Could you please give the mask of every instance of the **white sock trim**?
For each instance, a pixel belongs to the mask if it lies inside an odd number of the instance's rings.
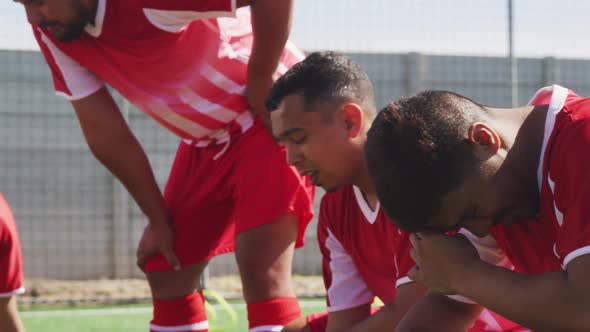
[[[264,326],[259,326],[249,329],[249,332],[279,332],[285,327],[282,325],[262,325]]]
[[[185,325],[171,326],[162,326],[150,323],[150,329],[154,331],[167,332],[171,332],[194,331],[199,331],[208,329],[209,327],[208,320],[197,323],[189,324]]]

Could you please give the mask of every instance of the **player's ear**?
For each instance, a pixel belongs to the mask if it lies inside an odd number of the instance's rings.
[[[480,160],[487,160],[498,152],[501,146],[501,140],[499,136],[496,131],[486,124],[482,122],[476,122],[469,127],[468,134],[468,140],[473,144],[476,154]]]
[[[348,132],[348,136],[351,138],[357,137],[360,133],[362,125],[362,110],[359,105],[352,103],[347,103],[343,105],[342,112],[343,119],[345,127]]]

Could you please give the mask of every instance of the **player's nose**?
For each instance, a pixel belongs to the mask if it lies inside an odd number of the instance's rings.
[[[300,163],[302,162],[303,158],[302,154],[295,148],[289,148],[288,146],[286,154],[287,162],[287,163],[292,166],[296,166]]]

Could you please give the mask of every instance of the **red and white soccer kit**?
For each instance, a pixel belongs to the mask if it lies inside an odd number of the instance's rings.
[[[590,161],[590,98],[581,98],[571,91],[559,86],[541,90],[532,100],[532,104],[550,104],[546,118],[544,138],[539,166],[537,173],[541,197],[539,218],[509,225],[498,225],[492,229],[491,234],[514,266],[514,271],[532,274],[564,270],[571,261],[583,255],[590,254],[590,224],[587,219],[590,214],[590,175],[588,171]]]
[[[17,230],[13,215],[9,206],[3,195],[0,192],[0,298],[10,297],[24,293],[23,280],[23,272],[21,248]]]
[[[33,26],[34,33],[52,73],[57,94],[76,101],[92,94],[108,83],[142,111],[182,139],[164,194],[175,232],[175,251],[183,266],[210,259],[214,256],[233,251],[235,234],[271,222],[288,213],[295,215],[300,225],[296,246],[302,246],[305,228],[312,218],[314,188],[292,167],[286,163],[285,151],[277,145],[260,120],[250,113],[244,96],[247,68],[253,40],[249,11],[236,9],[236,0],[125,0],[97,0],[97,12],[93,25],[87,25],[80,39],[67,43],[58,42],[49,30]],[[156,308],[156,317],[152,329],[157,330],[185,328],[194,331],[206,328],[203,315],[188,311],[183,315],[191,318],[185,325],[175,320],[180,310],[160,310]],[[305,56],[289,41],[279,63],[276,75],[283,73]],[[162,255],[156,255],[146,263],[147,271],[172,269]],[[199,302],[196,296],[174,302],[155,302],[156,307],[176,308]],[[271,309],[252,309],[249,313],[258,312],[264,319],[249,316],[251,322],[269,320]],[[268,304],[278,309],[286,304]]]
[[[290,211],[297,215],[302,226],[299,242],[303,239],[303,229],[312,217],[312,190],[293,168],[287,166],[282,150],[276,147],[272,138],[248,110],[244,93],[252,36],[249,13],[245,10],[236,11],[236,0],[180,1],[148,0],[113,1],[99,0],[94,26],[88,25],[80,39],[67,43],[57,41],[49,31],[35,26],[33,30],[53,75],[55,88],[58,94],[74,100],[83,98],[97,91],[106,83],[116,89],[142,111],[183,139],[164,195],[178,231],[177,252],[183,265],[205,260],[233,249],[233,233],[269,222]],[[277,73],[282,73],[304,57],[289,41]],[[166,261],[162,257],[148,263],[147,269],[168,269]]]
[[[328,312],[341,311],[372,302],[376,296],[386,304],[394,302],[398,286],[412,282],[406,274],[415,264],[408,253],[411,248],[408,233],[400,231],[379,206],[374,211],[369,207],[362,192],[355,186],[349,185],[339,190],[325,194],[321,203],[317,233],[320,250],[322,254],[322,270],[327,293]],[[516,325],[485,309],[471,332],[488,331],[511,331]],[[328,313],[321,313],[308,316],[307,320],[312,332],[323,332],[326,328]]]
[[[492,227],[489,237],[479,238],[461,230],[475,246],[483,259],[489,262],[521,273],[536,274],[565,270],[570,262],[576,258],[590,253],[590,225],[587,221],[587,217],[590,213],[590,205],[586,202],[590,196],[590,174],[586,171],[590,165],[590,99],[580,97],[568,89],[555,85],[539,90],[529,103],[531,105],[549,105],[545,125],[545,131],[539,166],[537,173],[541,197],[540,212],[537,218],[507,225],[499,225]]]
[[[394,301],[397,287],[410,282],[407,272],[415,265],[408,253],[411,247],[408,233],[402,232],[390,221],[379,206],[373,211],[367,203],[361,191],[355,186],[349,185],[339,190],[326,194],[322,199],[319,215],[318,230],[318,240],[322,257],[323,274],[327,292],[327,301],[328,311],[340,311],[372,302],[375,296],[386,304]]]
[[[379,206],[374,211],[368,205],[361,191],[351,184],[341,189],[324,195],[321,202],[317,234],[318,241],[322,257],[322,268],[324,281],[327,292],[327,310],[331,312],[349,309],[372,302],[375,296],[386,304],[393,302],[398,287],[411,281],[406,273],[415,265],[409,255],[411,246],[408,233],[402,232],[391,222]],[[307,320],[312,332],[325,332],[328,313],[309,315]]]

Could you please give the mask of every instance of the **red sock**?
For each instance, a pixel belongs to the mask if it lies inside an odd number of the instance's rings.
[[[297,298],[293,297],[285,297],[283,298],[275,298],[270,300],[253,303],[247,305],[249,325],[249,332],[270,332],[281,331],[284,325],[301,316],[301,310]]]
[[[154,317],[150,324],[150,332],[174,331],[177,332],[192,332],[196,331],[203,332],[208,332],[208,322],[202,292],[194,292],[183,298],[165,300],[153,300]]]

